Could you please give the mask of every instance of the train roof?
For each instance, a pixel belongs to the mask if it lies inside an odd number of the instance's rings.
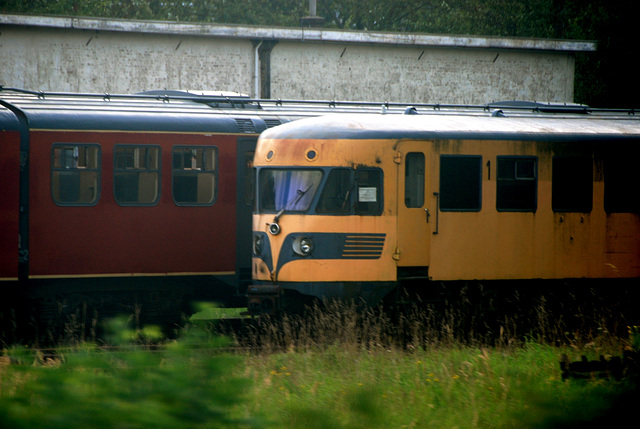
[[[434,112],[426,112],[422,114],[398,115],[359,115],[355,114],[326,116],[304,119],[267,130],[260,136],[264,139],[415,139],[462,139],[531,140],[579,140],[640,138],[640,116],[619,111],[602,112],[598,114],[542,113],[506,112],[501,109],[486,113]]]
[[[334,134],[348,137],[340,138],[364,138],[368,135],[383,139],[385,135],[444,135],[475,132],[485,135],[488,130],[498,133],[513,133],[514,124],[512,117],[543,117],[563,115],[586,117],[634,117],[634,110],[593,110],[584,105],[560,103],[502,102],[483,105],[423,104],[410,105],[405,103],[308,100],[276,100],[254,99],[242,94],[216,91],[159,90],[133,94],[96,94],[34,91],[0,86],[0,130],[18,130],[20,123],[14,112],[21,112],[30,129],[53,130],[97,130],[118,131],[203,132],[245,134],[258,134],[268,129],[298,119],[337,114],[370,113],[376,118],[360,125],[348,125],[342,117],[329,122],[330,130],[314,129],[313,125],[293,125],[289,130],[304,130],[303,135],[310,131],[320,138]],[[426,124],[419,130],[424,119],[399,119],[418,117],[489,117],[502,113],[510,120],[504,131],[495,127],[495,121],[485,122],[481,121],[472,126],[468,120],[442,119],[431,125]],[[397,123],[389,123],[389,117],[397,118]],[[358,123],[365,119],[350,119]],[[354,127],[363,129],[356,134]],[[421,113],[413,115],[403,113]]]
[[[31,129],[110,130],[136,131],[149,130],[164,131],[242,133],[257,134],[268,128],[297,119],[325,114],[357,112],[378,113],[383,107],[391,113],[402,113],[408,105],[387,103],[310,100],[278,100],[254,99],[238,93],[215,91],[160,90],[131,94],[98,94],[31,91],[17,88],[7,88],[0,86],[0,130],[16,130],[20,124],[10,110],[17,110],[23,113]]]
[[[283,109],[266,112],[254,103],[247,103],[248,97],[221,93],[209,94],[195,94],[183,91],[155,92],[127,95],[60,93],[40,93],[18,90],[0,90],[0,129],[15,129],[17,121],[8,110],[18,110],[23,113],[29,124],[29,129],[56,130],[106,130],[139,131],[148,130],[163,131],[244,133],[257,134],[270,126],[274,126],[301,117],[301,113],[290,110],[285,113]]]

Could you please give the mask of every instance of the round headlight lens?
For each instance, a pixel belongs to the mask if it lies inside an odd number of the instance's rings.
[[[301,256],[307,256],[311,255],[314,249],[314,245],[312,239],[308,237],[299,237],[294,240],[293,245],[293,249],[295,253]]]
[[[306,255],[311,254],[311,253],[313,249],[313,244],[311,239],[306,237],[301,240],[300,245],[300,249],[302,253]]]

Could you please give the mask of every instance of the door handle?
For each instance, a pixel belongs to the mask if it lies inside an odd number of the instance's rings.
[[[435,229],[433,233],[435,235],[437,235],[439,232],[439,194],[438,192],[434,192],[433,194],[436,198],[436,222]]]

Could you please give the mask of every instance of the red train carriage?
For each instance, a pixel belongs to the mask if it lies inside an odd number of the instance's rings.
[[[248,241],[239,225],[248,221],[252,207],[241,179],[251,157],[258,133],[265,129],[268,121],[279,123],[286,118],[260,116],[258,111],[233,112],[188,100],[143,98],[118,100],[3,94],[3,107],[0,113],[0,179],[3,191],[1,202],[0,285],[5,293],[19,291],[35,297],[45,297],[41,312],[54,312],[57,306],[72,305],[74,300],[114,301],[106,305],[117,312],[119,307],[136,303],[147,310],[168,316],[166,310],[183,311],[182,306],[173,306],[191,294],[230,303],[237,294],[241,273],[248,270],[249,260],[242,257],[244,245],[248,249]],[[140,295],[141,291],[156,293]]]

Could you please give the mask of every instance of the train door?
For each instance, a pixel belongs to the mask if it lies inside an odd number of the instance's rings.
[[[397,209],[398,217],[398,241],[396,255],[398,267],[414,267],[425,273],[430,261],[430,242],[431,228],[436,208],[431,206],[432,200],[428,195],[427,191],[430,187],[430,177],[429,170],[430,160],[429,143],[417,141],[408,141],[399,143],[395,159],[398,166],[398,205]]]
[[[237,145],[237,179],[236,212],[237,231],[236,232],[236,270],[238,278],[238,291],[240,295],[244,294],[248,285],[251,281],[252,243],[252,215],[254,207],[254,186],[255,180],[253,168],[253,161],[257,140],[255,137],[248,139],[239,139]]]

